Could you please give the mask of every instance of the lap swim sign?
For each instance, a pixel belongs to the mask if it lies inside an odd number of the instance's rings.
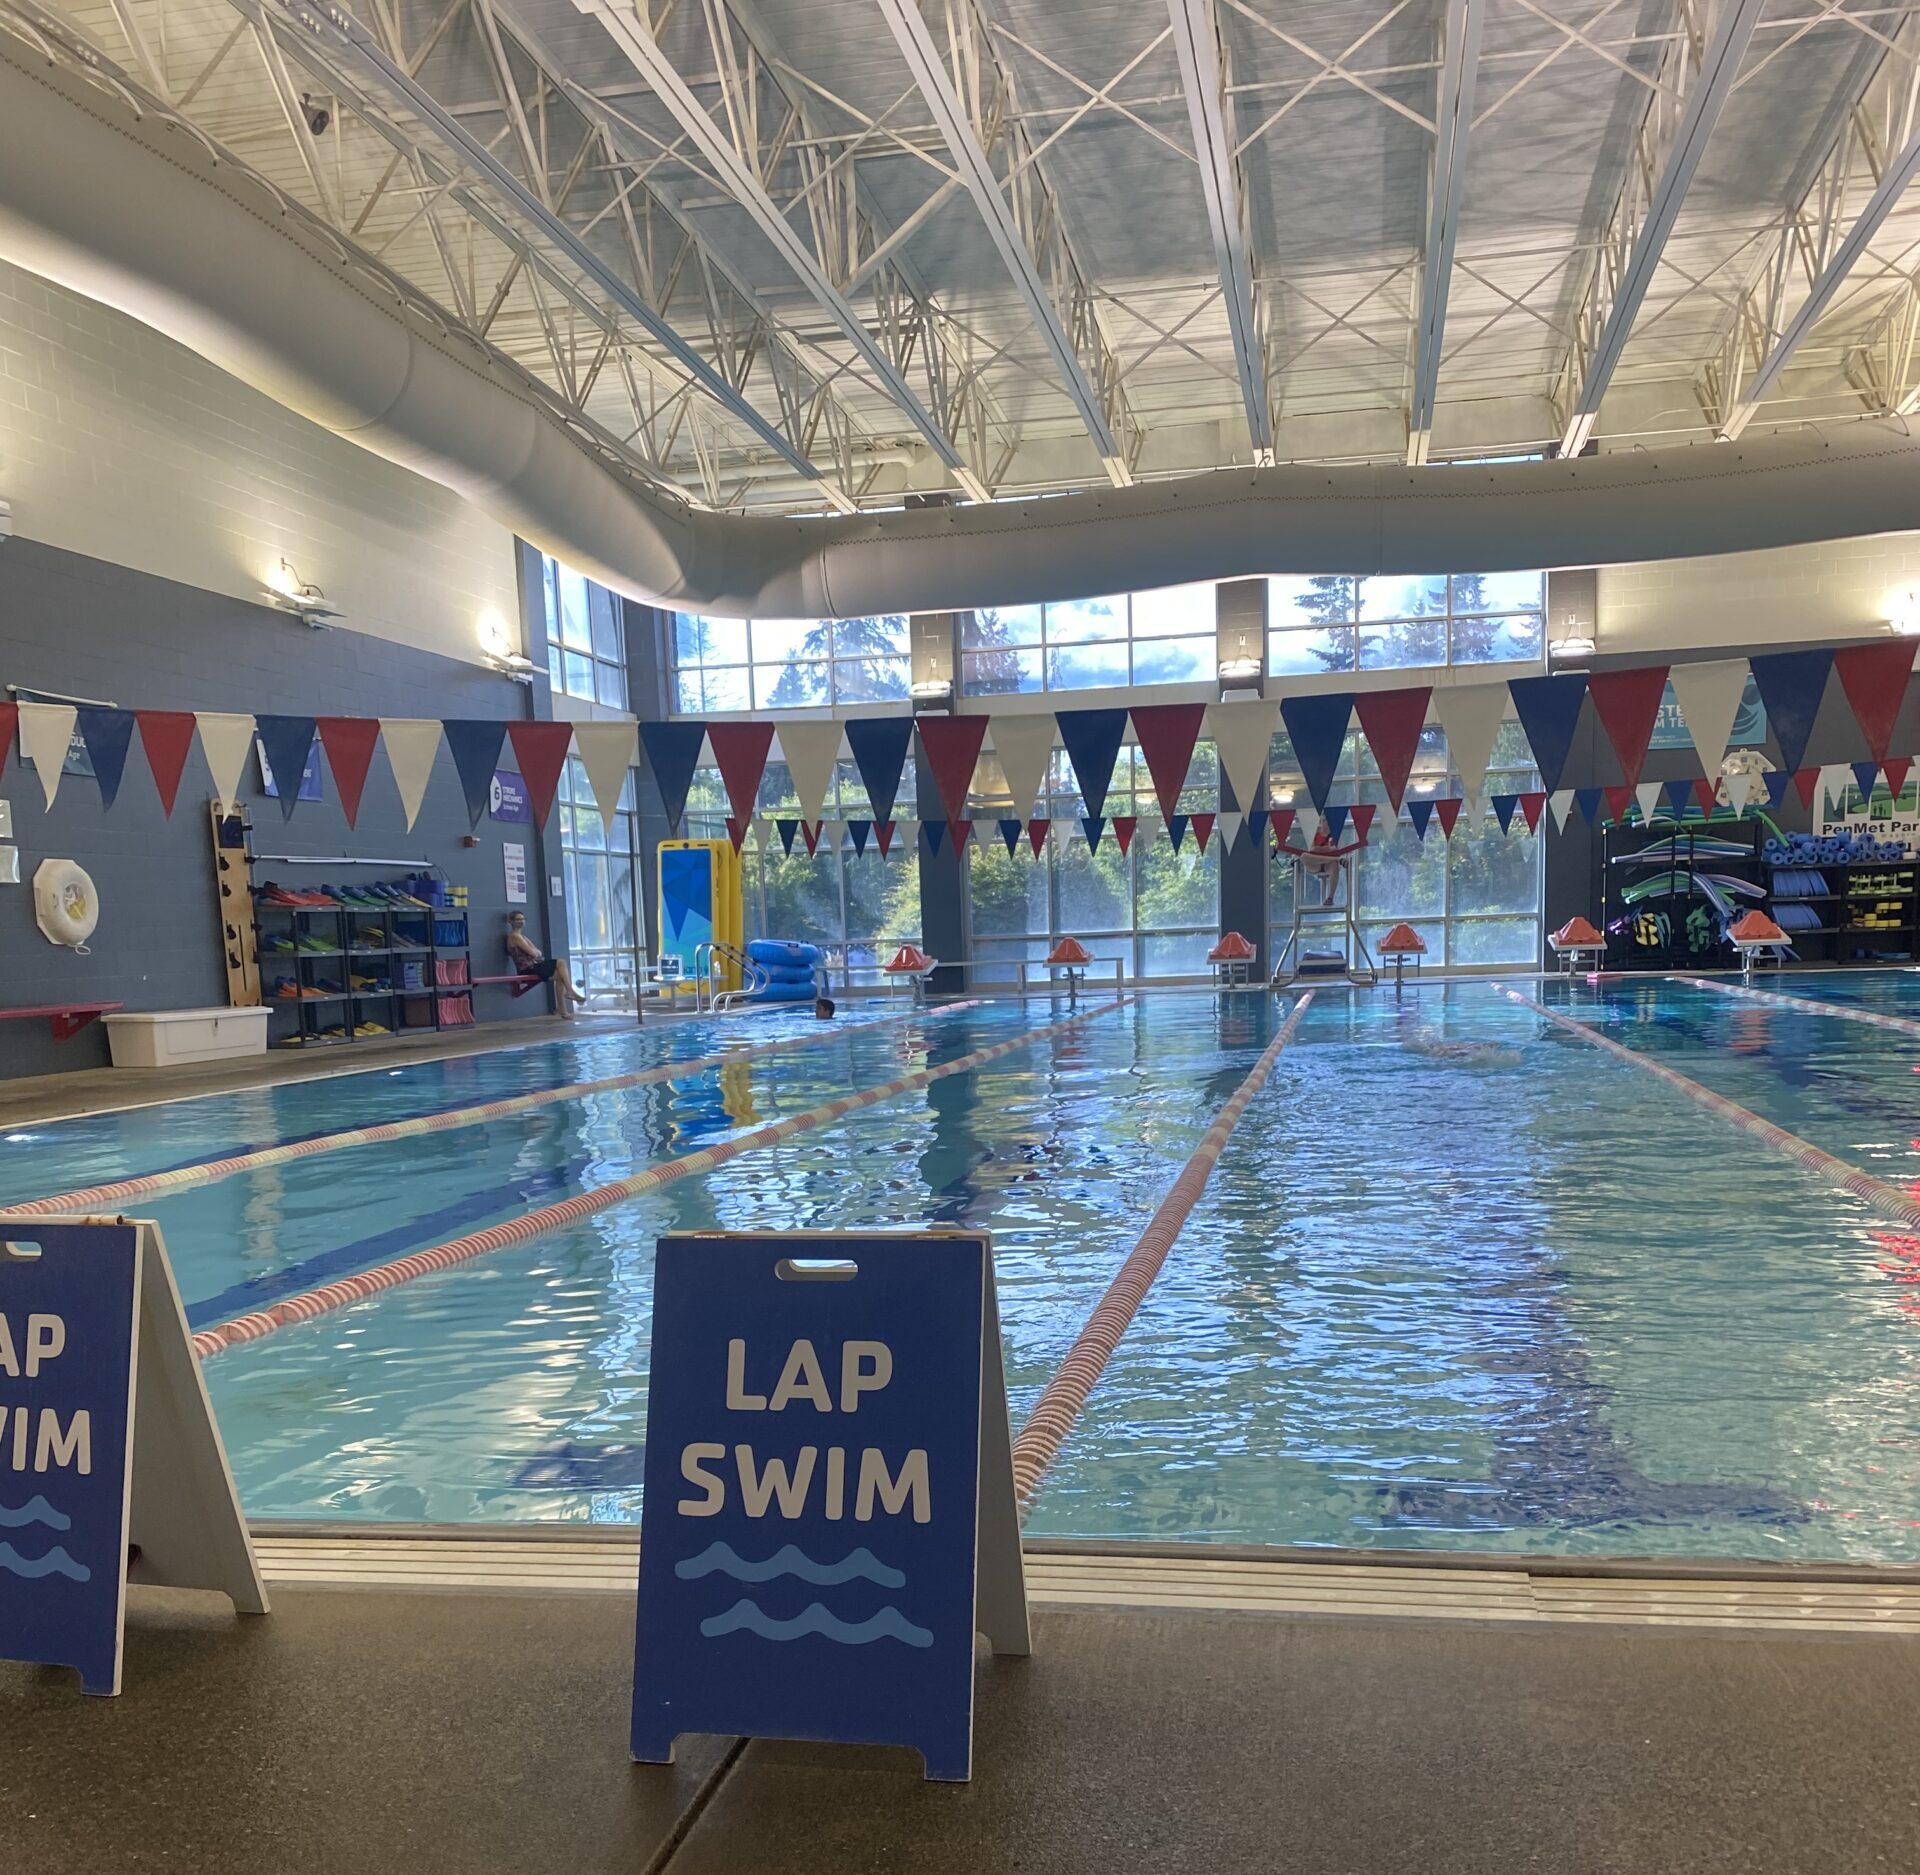
[[[982,1234],[827,1235],[668,1236],[658,1243],[647,1428],[632,1748],[636,1760],[666,1762],[683,1732],[917,1746],[934,1779],[969,1775],[975,1628],[1002,1653],[1029,1651],[989,1242]]]

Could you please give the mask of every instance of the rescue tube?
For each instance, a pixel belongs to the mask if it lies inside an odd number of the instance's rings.
[[[41,862],[34,875],[36,917],[39,928],[50,942],[86,953],[86,941],[97,927],[100,903],[93,880],[83,868],[69,859],[51,859]]]

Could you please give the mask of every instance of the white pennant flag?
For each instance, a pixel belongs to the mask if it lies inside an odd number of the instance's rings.
[[[999,844],[1004,852],[1004,845],[1000,841],[998,818],[978,818],[972,821],[972,838],[975,845],[983,849],[989,846]]]
[[[36,769],[45,799],[45,808],[50,809],[57,794],[77,720],[77,710],[72,704],[21,702],[18,707],[18,735],[20,752]]]
[[[582,763],[590,789],[603,820],[609,821],[617,810],[621,792],[638,758],[637,724],[630,720],[576,721],[573,727],[574,749]]]
[[[781,759],[785,761],[800,808],[800,818],[810,822],[822,819],[826,798],[832,785],[843,733],[840,721],[812,719],[783,722],[778,730]]]
[[[1322,816],[1310,803],[1298,810],[1295,828],[1306,848],[1311,846],[1322,824]]]
[[[1550,795],[1549,804],[1557,831],[1564,833],[1569,815],[1574,803],[1575,790],[1562,788]]]
[[[1025,820],[1036,816],[1035,803],[1045,782],[1048,762],[1054,746],[1055,724],[1052,713],[994,717],[991,732],[994,751],[1008,783],[1012,798],[1010,817]]]
[[[1849,765],[1844,764],[1827,764],[1819,769],[1818,786],[1824,814],[1829,803],[1837,809],[1843,809],[1847,791],[1854,783]]]
[[[846,821],[829,819],[823,823],[819,850],[831,855],[839,853],[846,843]]]
[[[1432,700],[1434,712],[1444,732],[1451,762],[1461,781],[1463,794],[1476,818],[1483,812],[1482,790],[1495,739],[1505,716],[1509,695],[1506,683],[1480,683],[1434,688]]]
[[[232,809],[237,803],[246,762],[253,746],[254,720],[251,714],[196,712],[196,721],[201,748],[211,771],[215,797],[222,805]]]
[[[403,805],[407,829],[411,830],[418,815],[442,740],[441,722],[434,719],[381,718],[382,739]]]
[[[1672,664],[1668,678],[1705,774],[1716,775],[1721,767],[1750,672],[1746,659]]]
[[[1222,811],[1217,814],[1215,826],[1224,852],[1230,850],[1237,839],[1244,824],[1244,813]]]
[[[1249,811],[1261,797],[1261,777],[1279,720],[1279,702],[1249,697],[1208,706],[1205,726],[1215,745],[1221,773],[1242,813]]]
[[[1659,805],[1664,785],[1656,781],[1638,783],[1635,796],[1643,824],[1651,824]]]
[[[1743,813],[1752,795],[1756,777],[1743,768],[1727,775],[1725,779],[1729,802],[1737,814]]]

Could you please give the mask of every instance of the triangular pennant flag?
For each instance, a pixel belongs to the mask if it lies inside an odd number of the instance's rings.
[[[1278,701],[1248,697],[1209,706],[1205,726],[1215,745],[1220,774],[1240,812],[1247,813],[1264,792],[1263,779],[1279,717]]]
[[[1063,710],[1056,713],[1056,721],[1088,819],[1101,819],[1127,720],[1127,710],[1120,708]]]
[[[1123,856],[1129,852],[1137,824],[1137,816],[1113,816],[1111,825]]]
[[[1718,774],[1750,676],[1745,658],[1673,665],[1668,678],[1703,770],[1709,774]]]
[[[1650,665],[1631,669],[1589,673],[1586,688],[1599,720],[1619,760],[1626,783],[1637,787],[1667,684],[1668,666]]]
[[[701,722],[678,721],[651,721],[638,724],[638,735],[663,802],[664,816],[670,833],[677,835],[684,817],[687,798],[706,738],[705,726]]]
[[[1330,839],[1337,844],[1343,836],[1350,811],[1346,804],[1328,805],[1324,810],[1324,820]]]
[[[1634,791],[1632,787],[1626,784],[1605,787],[1602,791],[1606,802],[1608,817],[1617,823],[1623,823],[1632,804]]]
[[[1887,758],[1881,765],[1891,794],[1897,802],[1905,788],[1912,765],[1912,758]]]
[[[1029,819],[1026,825],[1026,834],[1032,855],[1037,859],[1040,855],[1051,824],[1049,820],[1041,818]]]
[[[489,719],[450,719],[443,721],[444,734],[458,773],[471,826],[476,828],[489,807],[494,776],[505,739],[506,722]]]
[[[1507,686],[1545,787],[1551,792],[1560,786],[1589,681],[1585,673],[1563,673],[1512,679]]]
[[[569,721],[517,720],[508,724],[508,735],[523,782],[526,786],[535,827],[544,826],[550,813],[561,776],[573,745],[573,726]],[[738,812],[744,826],[751,819],[752,805]]]
[[[891,820],[914,729],[911,716],[857,717],[844,722],[843,732],[877,824]]]
[[[1643,782],[1635,785],[1634,796],[1643,824],[1650,824],[1658,809],[1662,793],[1661,783],[1653,782]]]
[[[1518,803],[1518,796],[1514,794],[1500,794],[1496,793],[1489,798],[1503,835],[1509,833],[1512,818]]]
[[[1221,811],[1212,818],[1218,830],[1223,852],[1230,851],[1238,840],[1246,819],[1245,814],[1235,811]],[[1201,817],[1195,816],[1196,827]]]
[[[113,806],[122,780],[134,730],[134,716],[132,711],[86,704],[77,710],[78,728],[95,774],[103,809]]]
[[[1495,741],[1506,714],[1509,693],[1505,683],[1477,683],[1435,689],[1432,706],[1445,736],[1451,762],[1460,779],[1464,796],[1479,797]]]
[[[883,861],[890,857],[890,849],[894,838],[896,823],[889,819],[875,821],[875,836]]]
[[[18,704],[11,700],[0,701],[0,772],[4,771],[15,736],[18,718]]]
[[[1819,771],[1820,798],[1823,804],[1843,805],[1851,780],[1848,764],[1821,764]]]
[[[1879,764],[1875,761],[1851,764],[1851,771],[1856,786],[1864,803],[1870,800],[1878,780]]]
[[[1711,777],[1703,776],[1694,779],[1690,785],[1692,798],[1704,816],[1710,819],[1717,809],[1718,805],[1716,782]],[[1743,791],[1740,804],[1744,805],[1745,795]]]
[[[1537,833],[1547,798],[1545,791],[1527,791],[1518,796],[1519,806],[1529,833]]]
[[[1884,762],[1913,669],[1915,645],[1910,638],[1898,637],[1877,642],[1843,648],[1834,652],[1832,663],[1876,764]]]
[[[1265,809],[1248,811],[1245,820],[1249,844],[1258,849],[1264,845],[1270,822],[1270,811]]]
[[[707,741],[720,773],[733,815],[743,826],[754,814],[774,731],[772,722],[750,721],[713,721],[707,725]]]
[[[1204,853],[1212,836],[1216,822],[1219,817],[1216,812],[1196,812],[1191,815],[1190,824],[1196,840],[1198,852]]]
[[[823,823],[819,821],[803,820],[800,824],[800,831],[805,843],[807,853],[809,857],[815,856],[818,849]]]
[[[983,716],[922,715],[915,718],[928,768],[950,821],[966,818],[967,796],[990,719]]]
[[[50,809],[57,794],[76,725],[77,713],[75,706],[24,701],[18,704],[19,744],[22,757],[33,764],[42,787],[46,809]]]
[[[1684,820],[1688,808],[1694,801],[1694,783],[1685,779],[1669,782],[1664,789],[1669,816],[1676,821]]]
[[[1308,696],[1282,698],[1281,711],[1296,760],[1300,765],[1313,806],[1324,811],[1343,747],[1355,700],[1349,692]]]
[[[1432,695],[1431,686],[1362,692],[1355,697],[1355,710],[1379,771],[1394,815],[1399,812]]]
[[[1363,845],[1367,843],[1377,812],[1377,804],[1363,803],[1352,807],[1350,816],[1357,840]]]
[[[1434,813],[1440,824],[1444,836],[1450,841],[1452,837],[1464,803],[1460,797],[1444,797],[1433,801]]]
[[[283,819],[291,819],[316,733],[316,718],[308,716],[268,714],[255,716],[255,727],[275,782]],[[474,811],[475,822],[486,804],[487,790],[483,787],[479,808]],[[493,764],[488,760],[486,781],[490,786]],[[505,724],[497,724],[494,729],[503,733]]]
[[[728,815],[725,821],[728,836],[736,854],[740,853],[744,844],[750,823],[743,821],[736,816]]]
[[[380,736],[380,724],[377,718],[338,716],[316,717],[316,726],[340,802],[350,828],[355,826],[374,750]]]
[[[604,822],[618,811],[622,792],[638,754],[637,731],[634,721],[578,721],[573,724],[574,749],[582,764],[590,791]]]
[[[140,738],[166,818],[170,818],[196,730],[192,712],[143,710],[135,712]],[[5,760],[4,726],[0,726],[0,767]]]
[[[945,820],[931,819],[921,822],[921,830],[930,855],[935,855],[939,853],[947,825]]]
[[[1310,805],[1299,812],[1296,825],[1303,845],[1310,847],[1317,837],[1319,831],[1327,823],[1319,811]]]
[[[1814,796],[1820,777],[1819,768],[1810,767],[1795,770],[1792,774],[1792,784],[1803,806],[1811,810]]]
[[[1599,826],[1603,790],[1598,787],[1583,787],[1575,790],[1575,797],[1580,813],[1590,826]]]
[[[1287,844],[1297,820],[1297,810],[1291,807],[1268,810],[1264,815],[1251,815],[1250,820],[1265,819],[1271,831],[1275,847],[1282,847]]]
[[[1055,721],[1051,713],[996,716],[992,721],[993,749],[1010,789],[1012,813],[1022,820],[1032,814],[1046,782],[1048,766],[1055,741]]]
[[[1784,768],[1766,771],[1762,778],[1769,805],[1776,806],[1780,804],[1793,781],[1793,772]]]
[[[1175,853],[1180,851],[1189,826],[1189,816],[1185,814],[1174,814],[1166,818],[1165,825]]]
[[[215,712],[195,712],[195,720],[203,754],[211,772],[215,799],[230,810],[237,805],[246,762],[253,748],[254,721],[251,715]],[[433,724],[437,744],[440,724]]]
[[[1750,657],[1750,667],[1771,729],[1777,741],[1784,770],[1797,771],[1801,766],[1834,660],[1833,650],[1823,648]]]
[[[1097,852],[1105,824],[1104,818],[1097,816],[1085,816],[1080,818],[1080,825],[1091,849]]]
[[[1562,789],[1553,792],[1549,797],[1549,805],[1557,832],[1564,833],[1569,815],[1574,805],[1574,791],[1570,789]]]
[[[1204,703],[1177,703],[1134,707],[1130,711],[1136,740],[1147,767],[1163,817],[1170,823],[1177,810],[1207,707]]]
[[[956,855],[964,850],[973,831],[972,820],[964,818],[948,822],[948,830]]]
[[[835,776],[844,727],[835,719],[796,719],[780,724],[780,748],[803,819],[810,822],[821,820]],[[714,729],[709,726],[709,742],[713,740]]]
[[[846,845],[847,822],[843,819],[827,819],[822,824],[822,836],[826,849],[830,855],[839,855]]]
[[[997,822],[997,829],[1009,858],[1015,857],[1022,832],[1022,822],[1017,819],[1002,819]]]
[[[1424,841],[1432,819],[1435,803],[1431,798],[1416,798],[1406,803],[1406,812],[1419,840]]]
[[[1752,796],[1754,777],[1743,769],[1727,776],[1726,780],[1730,805],[1736,814],[1743,814]]]
[[[785,855],[791,858],[794,839],[800,828],[799,820],[786,817],[775,817],[773,824]]]
[[[864,857],[868,843],[873,834],[874,824],[870,818],[857,818],[847,820],[847,829],[856,857]]]
[[[401,799],[407,829],[411,831],[418,816],[443,737],[442,724],[438,719],[380,718],[382,743]],[[203,750],[208,746],[205,718],[200,723]]]

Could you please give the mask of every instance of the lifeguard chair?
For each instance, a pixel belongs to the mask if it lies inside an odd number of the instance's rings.
[[[1236,931],[1228,931],[1207,954],[1207,960],[1213,969],[1216,982],[1220,987],[1244,986],[1252,980],[1252,967],[1257,954],[1253,945],[1244,935]]]
[[[1341,978],[1358,987],[1372,987],[1378,980],[1378,969],[1355,920],[1350,857],[1364,842],[1335,846],[1321,831],[1312,847],[1281,846],[1276,850],[1293,868],[1293,925],[1270,980],[1272,989],[1284,989],[1301,978],[1325,980]],[[1314,947],[1315,941],[1338,937],[1340,949]],[[1308,885],[1314,886],[1314,903],[1308,904]]]
[[[1405,967],[1410,958],[1417,975],[1429,947],[1409,923],[1402,922],[1395,925],[1381,942],[1380,951],[1382,959],[1391,959],[1394,966],[1394,979],[1396,992],[1403,987]]]

